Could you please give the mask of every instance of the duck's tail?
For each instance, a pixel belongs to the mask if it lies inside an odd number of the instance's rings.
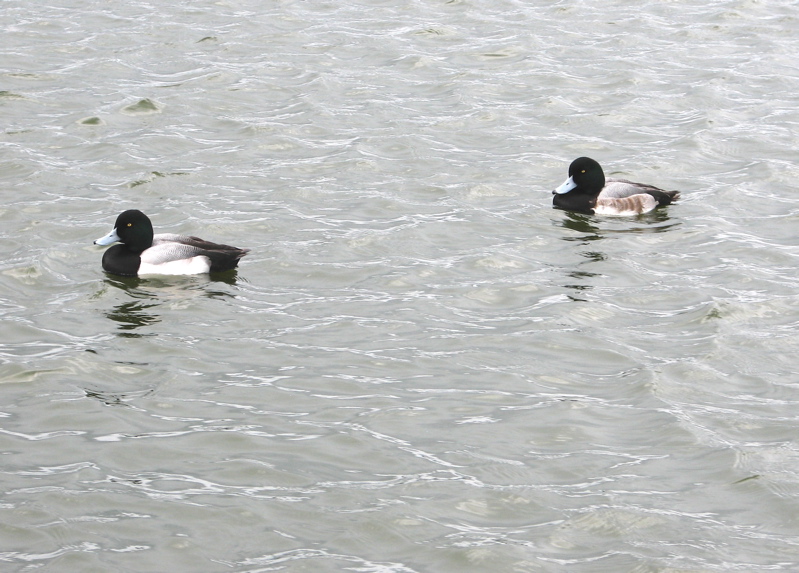
[[[653,196],[658,202],[658,206],[663,206],[668,205],[676,201],[680,198],[680,191],[649,190],[648,189],[647,193]]]

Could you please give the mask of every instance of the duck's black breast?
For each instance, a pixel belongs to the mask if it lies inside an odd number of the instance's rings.
[[[576,189],[568,193],[560,195],[556,194],[553,198],[553,206],[559,209],[578,212],[588,214],[594,214],[594,208],[596,204],[598,193],[586,193]]]
[[[104,270],[115,275],[126,276],[137,276],[141,261],[140,255],[129,250],[125,245],[118,244],[109,248],[103,253],[102,264]]]

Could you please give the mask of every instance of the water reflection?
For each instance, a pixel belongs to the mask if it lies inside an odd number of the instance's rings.
[[[680,225],[680,221],[671,221],[667,209],[658,209],[651,212],[631,218],[600,217],[571,212],[564,212],[565,217],[555,222],[556,225],[573,232],[560,238],[568,242],[576,242],[584,246],[591,246],[591,250],[582,251],[578,254],[588,260],[579,263],[580,265],[606,261],[608,257],[601,251],[597,249],[599,240],[615,234],[628,233],[644,234],[665,232]],[[589,272],[582,270],[571,270],[566,275],[578,282],[563,285],[579,293],[593,288],[592,279],[602,275],[598,273]],[[568,295],[571,300],[583,302],[587,299],[572,295]]]
[[[127,302],[117,305],[105,313],[106,317],[117,323],[119,330],[119,335],[125,337],[139,337],[147,335],[136,332],[140,327],[160,322],[160,317],[149,310],[158,307],[155,295],[141,288],[146,281],[137,277],[121,277],[113,275],[108,275],[104,282],[106,286],[115,288],[125,291],[129,296],[139,300]]]
[[[154,393],[152,389],[145,390],[126,393],[118,393],[89,389],[84,389],[85,397],[97,400],[108,406],[134,407],[126,402],[135,398],[139,398]]]
[[[562,237],[562,240],[570,242],[578,242],[582,245],[588,245],[599,246],[593,242],[603,239],[603,232],[597,224],[597,219],[593,216],[570,212],[564,212],[565,217],[555,223],[560,227],[578,233],[577,235],[571,233]],[[567,294],[570,300],[577,302],[584,302],[588,300],[576,294],[593,288],[592,279],[601,274],[580,270],[572,270],[567,272],[567,277],[576,281],[563,285],[576,293]],[[578,253],[587,259],[589,259],[578,264],[592,263],[606,260],[606,255],[600,251],[592,249],[592,250]]]
[[[568,277],[572,278],[578,281],[589,281],[593,278],[601,275],[597,273],[593,273],[581,271],[574,271],[569,273],[568,272]],[[569,288],[578,291],[590,290],[594,286],[590,284],[584,284],[579,282],[577,283],[563,285]],[[573,300],[585,300],[583,299],[578,299],[570,297]]]
[[[146,304],[138,302],[129,302],[117,306],[111,311],[106,313],[106,317],[118,323],[118,327],[121,331],[119,336],[136,337],[145,336],[143,334],[132,332],[143,326],[160,322],[161,318],[154,314],[148,313],[147,309],[154,308],[158,304]]]
[[[121,290],[133,300],[118,304],[104,314],[107,318],[117,323],[120,337],[133,337],[152,336],[156,334],[136,332],[142,327],[161,322],[161,317],[157,310],[165,301],[188,296],[193,297],[199,295],[213,299],[231,298],[233,294],[222,289],[216,289],[211,286],[218,283],[235,285],[237,280],[236,270],[211,276],[204,275],[142,278],[136,277],[123,277],[107,274],[104,282],[107,287]]]
[[[562,240],[586,242],[602,239],[606,235],[620,233],[638,233],[642,234],[666,232],[680,225],[680,221],[672,221],[667,209],[657,209],[648,213],[634,217],[600,217],[564,211],[565,217],[559,221],[556,221],[556,225],[581,234],[581,236],[565,236]]]
[[[598,240],[603,238],[598,226],[594,224],[596,220],[595,216],[586,215],[570,212],[565,212],[566,217],[557,223],[557,225],[569,230],[577,232],[581,234],[580,236],[565,236],[561,238],[566,241],[577,241],[584,242]]]

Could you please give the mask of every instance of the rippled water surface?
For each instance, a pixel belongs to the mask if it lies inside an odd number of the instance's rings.
[[[797,342],[799,9],[794,3],[745,1],[628,2],[495,0],[102,2],[8,0],[3,5],[0,165],[0,392],[0,567],[5,571],[253,572],[354,571],[382,573],[799,571],[799,478]],[[233,275],[123,279],[104,274],[94,239],[108,232],[119,212],[132,207],[147,212],[159,231],[189,233],[253,250]],[[682,191],[683,200],[653,214],[626,219],[577,215],[551,209],[551,190],[564,180],[569,162],[582,154],[599,159],[607,173]]]

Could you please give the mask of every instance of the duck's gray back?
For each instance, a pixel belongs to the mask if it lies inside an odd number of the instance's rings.
[[[187,243],[189,243],[191,238],[187,236],[172,234],[159,234],[154,236],[152,246],[144,251],[141,256],[142,262],[154,265],[162,264],[172,261],[186,259],[204,254],[202,249]]]
[[[623,198],[642,193],[648,193],[653,191],[662,192],[659,188],[649,185],[637,183],[622,179],[611,179],[606,179],[606,184],[601,193],[601,197],[612,198]]]

